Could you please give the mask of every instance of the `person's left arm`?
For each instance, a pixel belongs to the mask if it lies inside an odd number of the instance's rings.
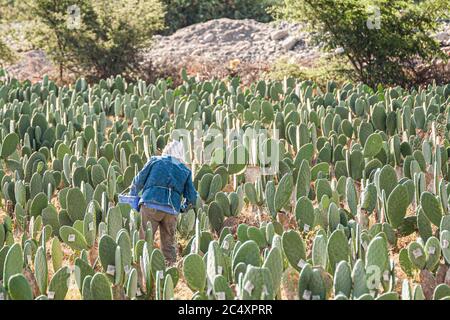
[[[143,168],[133,180],[132,184],[131,185],[129,194],[133,196],[138,196],[139,192],[142,190],[149,175],[153,164],[154,162],[154,157],[152,157],[146,164]]]

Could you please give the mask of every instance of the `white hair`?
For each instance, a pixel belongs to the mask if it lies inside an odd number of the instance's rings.
[[[182,143],[178,141],[173,141],[169,143],[168,143],[163,150],[162,155],[170,156],[175,158],[183,162],[184,162],[185,156],[185,151],[183,143]]]

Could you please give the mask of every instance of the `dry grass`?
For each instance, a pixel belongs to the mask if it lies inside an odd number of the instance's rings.
[[[188,300],[192,299],[193,294],[191,290],[188,287],[183,277],[180,277],[180,278],[174,290],[174,295],[176,300]]]
[[[224,62],[198,57],[189,56],[183,57],[178,61],[168,61],[165,63],[155,65],[150,62],[142,68],[142,78],[153,83],[156,79],[165,78],[171,78],[175,86],[183,83],[181,72],[185,68],[188,75],[202,81],[214,79],[225,79],[229,77],[241,77],[242,85],[246,86],[260,79],[261,75],[270,71],[270,65],[263,63],[255,63],[243,62],[235,59]]]

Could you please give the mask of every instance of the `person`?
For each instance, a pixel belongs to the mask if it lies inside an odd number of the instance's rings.
[[[182,143],[178,141],[171,141],[164,149],[161,156],[152,156],[142,169],[133,180],[130,190],[130,195],[134,196],[138,196],[140,191],[142,191],[140,202],[140,211],[142,215],[142,227],[140,231],[140,236],[143,240],[149,221],[151,224],[152,230],[154,236],[159,226],[161,248],[168,265],[173,265],[176,261],[176,242],[175,237],[178,214],[191,206],[195,206],[197,198],[197,192],[193,184],[191,171],[184,162],[184,147]],[[185,200],[182,204],[182,196]]]

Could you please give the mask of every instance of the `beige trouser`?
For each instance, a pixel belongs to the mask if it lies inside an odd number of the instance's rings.
[[[148,222],[151,222],[153,234],[154,237],[159,226],[160,234],[161,249],[165,257],[167,265],[173,265],[176,261],[176,242],[175,238],[177,222],[177,215],[171,215],[167,213],[143,206],[142,206],[140,211],[142,215],[142,225],[141,229],[140,236],[143,240],[145,237],[145,231],[147,227]]]

